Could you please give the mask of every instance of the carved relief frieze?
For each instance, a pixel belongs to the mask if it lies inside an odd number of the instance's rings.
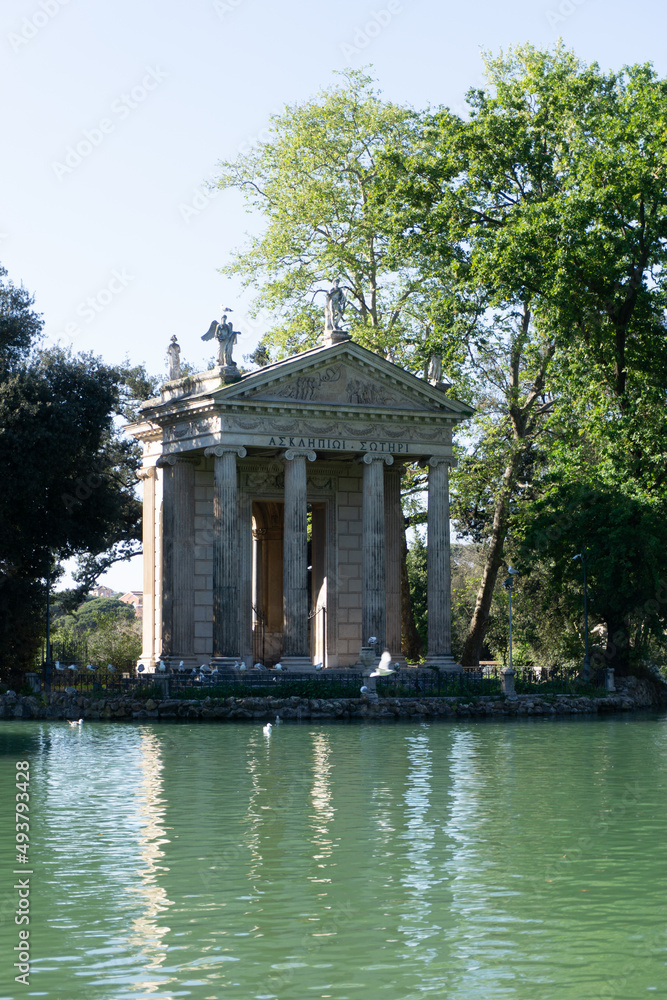
[[[343,365],[335,365],[329,367],[322,372],[318,372],[311,375],[301,375],[294,381],[275,393],[276,397],[303,401],[313,400],[323,385],[340,381],[343,371]]]
[[[335,489],[335,482],[333,477],[321,476],[307,476],[307,483],[308,487],[314,490],[327,490],[331,491]]]
[[[374,382],[365,381],[361,379],[351,379],[347,381],[346,391],[347,401],[354,404],[371,405],[385,405],[396,402],[396,397]]]
[[[165,439],[168,441],[176,441],[191,437],[195,437],[201,434],[207,434],[213,432],[212,421],[208,418],[201,418],[169,426],[165,428]]]
[[[226,422],[230,428],[237,428],[245,430],[252,430],[256,429],[262,425],[264,421],[258,418],[227,417]]]
[[[284,473],[274,473],[268,471],[251,472],[247,473],[244,478],[246,487],[250,489],[260,490],[284,489]]]

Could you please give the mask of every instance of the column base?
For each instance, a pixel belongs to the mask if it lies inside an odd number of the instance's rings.
[[[283,667],[288,670],[293,672],[314,673],[316,672],[312,659],[306,656],[283,656],[280,661]]]
[[[198,668],[206,661],[207,657],[197,657],[193,655],[187,655],[181,656],[177,655],[163,657],[162,661],[167,668],[167,672],[186,675],[191,672],[193,668]],[[157,658],[153,668],[156,673],[163,673],[159,668],[160,658]],[[184,668],[179,668],[182,661]]]
[[[239,666],[244,662],[240,656],[212,656],[209,663],[211,669],[230,670],[234,668],[235,664]]]
[[[435,667],[445,673],[462,673],[463,669],[462,665],[456,662],[453,656],[449,655],[438,655],[434,656],[427,656],[425,660],[424,667]]]

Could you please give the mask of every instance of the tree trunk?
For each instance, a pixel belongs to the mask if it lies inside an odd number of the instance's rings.
[[[498,571],[502,563],[504,544],[508,524],[509,502],[515,482],[520,460],[521,452],[517,450],[505,470],[501,487],[495,505],[492,532],[485,565],[477,596],[476,603],[461,657],[462,666],[478,666],[481,652],[487,628],[493,593],[497,579]]]
[[[629,672],[629,631],[626,623],[617,619],[613,620],[609,619],[606,621],[607,631],[604,666],[613,667],[617,676],[626,676]]]
[[[407,559],[408,549],[405,529],[402,533],[401,568],[401,652],[409,662],[419,661],[422,651],[422,643],[415,623],[410,592],[407,567]]]

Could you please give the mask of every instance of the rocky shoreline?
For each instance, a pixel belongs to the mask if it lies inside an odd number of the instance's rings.
[[[56,692],[46,695],[21,696],[10,691],[0,697],[0,719],[114,721],[272,721],[278,713],[283,720],[307,721],[325,719],[360,720],[381,720],[411,718],[491,718],[606,714],[664,707],[667,703],[664,691],[650,681],[628,676],[618,681],[617,691],[601,697],[590,697],[556,694],[525,694],[510,698],[483,696],[471,698],[462,697],[340,698],[325,699],[261,697],[186,699],[138,699],[131,694],[95,698]]]

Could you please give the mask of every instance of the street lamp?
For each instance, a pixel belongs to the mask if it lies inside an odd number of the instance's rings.
[[[573,561],[580,559],[582,561],[584,581],[584,614],[585,646],[585,654],[582,675],[584,680],[587,681],[590,679],[590,662],[589,655],[588,632],[587,594],[587,579],[586,560],[585,553],[583,552],[573,556]]]
[[[52,670],[50,633],[51,629],[50,612],[51,571],[51,566],[49,565],[46,578],[46,654],[44,668],[45,666],[45,686],[48,692],[51,688],[51,678]]]
[[[512,632],[512,589],[514,576],[519,574],[519,571],[510,566],[508,569],[508,576],[504,582],[504,585],[508,591],[509,599],[509,666],[510,670],[513,670],[513,655]]]

